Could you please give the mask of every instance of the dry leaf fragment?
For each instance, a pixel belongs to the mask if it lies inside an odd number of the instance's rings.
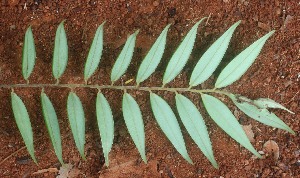
[[[69,178],[77,178],[80,173],[80,170],[76,168],[72,168],[74,169],[70,170],[69,174]]]
[[[285,29],[288,24],[289,22],[290,24],[290,22],[293,18],[293,16],[289,15],[287,15],[284,21],[284,23],[282,27],[281,26],[280,30],[285,30]]]
[[[69,163],[61,166],[58,174],[60,174],[55,178],[68,178],[69,173],[73,166],[73,165]]]
[[[58,170],[57,168],[50,168],[46,169],[42,169],[37,171],[31,174],[33,175],[42,174],[47,172],[51,173],[55,173],[59,171]]]
[[[243,129],[245,132],[247,136],[250,141],[250,142],[254,142],[255,141],[254,138],[254,134],[252,130],[252,125],[250,124],[248,125],[242,125]]]
[[[279,156],[279,148],[278,144],[274,141],[272,140],[270,140],[266,142],[263,146],[264,149],[267,154],[272,155],[273,155],[275,160],[278,160]]]
[[[60,167],[60,169],[58,174],[60,174],[55,178],[73,178],[78,177],[78,176],[80,173],[79,169],[75,168],[73,168],[73,165],[69,163],[67,164],[66,164]]]
[[[258,22],[258,27],[266,31],[270,31],[271,29],[271,27],[267,24],[260,22]]]

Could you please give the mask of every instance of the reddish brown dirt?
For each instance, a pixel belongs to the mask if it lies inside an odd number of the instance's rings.
[[[69,89],[44,89],[53,102],[58,114],[63,143],[63,157],[66,163],[70,163],[81,172],[77,177],[299,177],[300,173],[299,123],[300,113],[300,46],[300,6],[297,0],[276,0],[272,1],[256,0],[181,1],[161,0],[154,1],[146,0],[141,3],[136,0],[97,1],[93,0],[88,1],[14,0],[2,0],[0,10],[0,82],[5,84],[24,83],[21,74],[21,59],[24,33],[27,27],[32,25],[37,51],[37,60],[33,75],[29,78],[31,83],[55,83],[50,70],[56,26],[66,18],[65,27],[68,35],[69,51],[69,60],[67,69],[60,83],[83,83],[83,67],[96,27],[106,20],[105,29],[105,48],[100,67],[89,82],[96,84],[109,84],[109,75],[113,64],[125,41],[128,34],[140,29],[137,41],[137,46],[132,64],[123,79],[125,81],[135,77],[138,67],[146,53],[163,28],[169,23],[174,23],[169,31],[166,51],[157,72],[150,79],[143,83],[144,86],[152,86],[161,85],[161,78],[167,62],[182,38],[196,21],[205,16],[210,16],[208,23],[199,28],[196,44],[188,64],[185,68],[183,74],[169,85],[174,86],[186,86],[188,77],[195,63],[209,46],[234,22],[242,19],[242,23],[236,30],[224,59],[228,61],[240,51],[271,29],[277,30],[264,47],[261,54],[253,65],[240,80],[226,89],[253,98],[268,97],[280,102],[297,114],[292,115],[284,111],[273,110],[281,118],[296,132],[295,136],[280,130],[260,124],[237,112],[241,124],[246,125],[251,124],[255,136],[253,144],[257,150],[263,150],[263,144],[269,140],[274,140],[279,146],[280,155],[278,160],[274,160],[272,155],[265,155],[263,159],[254,159],[251,153],[240,146],[221,130],[208,116],[199,102],[199,96],[188,95],[196,103],[203,114],[211,137],[214,152],[220,168],[215,170],[193,142],[184,129],[183,131],[188,150],[195,164],[191,166],[179,155],[160,130],[151,112],[147,93],[130,91],[140,105],[144,116],[148,164],[142,163],[138,153],[128,133],[123,121],[120,102],[122,93],[117,91],[105,90],[104,93],[113,108],[115,123],[115,134],[114,143],[110,156],[111,163],[109,169],[103,166],[104,162],[95,114],[95,99],[97,91],[90,89],[75,89],[85,107],[86,123],[86,161],[81,160],[71,135],[66,112],[66,100]],[[22,98],[29,111],[34,132],[35,152],[40,165],[35,165],[28,157],[28,152],[24,149],[7,160],[0,165],[0,177],[55,177],[57,173],[44,173],[31,175],[39,170],[60,167],[50,142],[42,116],[40,101],[40,89],[15,89],[16,93]],[[10,105],[10,90],[0,88],[0,161],[24,146],[23,142],[14,120]],[[159,93],[174,107],[174,98],[171,93]],[[214,78],[203,85],[210,88]],[[234,106],[227,100],[232,111],[237,111]]]

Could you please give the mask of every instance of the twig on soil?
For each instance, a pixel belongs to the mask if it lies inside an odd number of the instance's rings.
[[[297,96],[300,91],[300,90],[298,90],[295,95],[291,98],[292,99],[287,102],[283,104],[286,104],[284,105],[288,104],[293,101],[296,96]]]
[[[19,152],[26,148],[26,146],[24,146],[22,147],[8,156],[5,158],[0,162],[0,166],[6,161],[11,158],[11,157],[15,155]],[[45,135],[39,138],[34,141],[35,142],[39,140],[40,140],[45,137]]]
[[[211,13],[210,13],[206,21],[205,25],[206,27],[211,16]]]
[[[36,171],[37,172],[32,173],[32,175],[42,174],[48,172],[52,173],[56,173],[60,171],[56,168],[47,168],[49,169],[44,169]]]
[[[0,132],[6,135],[7,136],[9,136],[9,133],[4,130],[5,129],[0,128]]]

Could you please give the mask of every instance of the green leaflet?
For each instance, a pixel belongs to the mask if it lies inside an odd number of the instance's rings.
[[[296,114],[295,113],[289,110],[285,107],[271,99],[267,98],[260,98],[258,99],[253,101],[253,105],[254,104],[260,108],[262,109],[266,108],[264,109],[271,108],[276,108],[285,110],[290,113],[292,114]]]
[[[188,59],[192,51],[196,37],[198,25],[207,17],[203,18],[193,26],[179,46],[171,58],[168,64],[165,72],[163,78],[163,85],[167,84],[168,83],[176,77],[181,71],[187,62]]]
[[[240,78],[247,70],[252,64],[256,58],[259,54],[262,48],[266,41],[275,31],[273,30],[256,41],[244,50],[231,61],[222,71],[217,79],[216,83],[215,84],[215,88],[220,88],[225,87],[231,84]]]
[[[22,73],[25,80],[29,80],[28,79],[33,70],[35,63],[36,53],[34,41],[32,30],[30,25],[27,30],[25,34],[24,44],[23,46],[22,63]]]
[[[127,93],[124,93],[123,97],[122,106],[123,114],[126,126],[138,150],[144,162],[147,163],[147,160],[145,152],[145,138],[144,125],[141,112],[139,107],[137,103],[131,95]]]
[[[139,30],[136,31],[136,32],[129,36],[123,48],[114,65],[111,72],[111,81],[114,82],[118,80],[126,71],[131,61],[133,54],[135,45],[136,37],[139,32]]]
[[[201,96],[205,107],[208,113],[211,117],[217,124],[220,127],[229,135],[239,143],[250,151],[255,155],[260,158],[261,158],[261,156],[255,149],[251,144],[245,133],[243,129],[235,117],[231,112],[226,105],[216,98],[212,96],[206,94],[202,94]]]
[[[150,93],[150,101],[152,110],[157,121],[160,127],[167,137],[171,142],[176,149],[183,157],[186,160],[191,164],[193,164],[193,163],[188,154],[186,148],[184,140],[177,120],[175,115],[170,107],[167,103],[167,102],[157,95],[153,93]]]
[[[167,33],[169,28],[171,24],[170,24],[166,26],[148,53],[141,64],[138,71],[136,81],[138,85],[145,80],[154,72],[158,65],[163,55],[165,48]]]
[[[102,93],[98,93],[97,96],[96,104],[96,108],[97,120],[100,134],[101,138],[102,147],[105,159],[105,162],[106,166],[109,166],[109,153],[111,150],[113,142],[114,136],[114,122],[112,112],[108,102]]]
[[[176,106],[180,117],[184,125],[192,139],[193,139],[198,146],[206,157],[208,158],[212,165],[216,168],[218,168],[218,165],[214,157],[211,143],[207,130],[207,128],[202,117],[200,113],[196,107],[189,99],[184,96],[180,94],[176,94]]]
[[[75,93],[71,92],[70,92],[68,97],[67,104],[67,111],[69,119],[71,130],[78,150],[83,159],[85,159],[84,151],[85,137],[85,120],[83,108],[81,102],[79,98]]]
[[[295,135],[295,132],[288,126],[279,118],[273,113],[269,112],[267,109],[263,108],[262,109],[257,107],[252,100],[248,99],[249,98],[243,99],[245,97],[241,97],[237,98],[234,94],[229,94],[231,95],[228,95],[232,100],[236,106],[248,116],[266,125],[285,130]]]
[[[41,99],[42,107],[44,118],[47,128],[54,150],[61,164],[64,165],[63,159],[62,156],[62,148],[61,143],[60,130],[58,121],[56,113],[54,108],[50,100],[44,92],[42,92],[41,95]]]
[[[56,32],[54,48],[53,61],[52,70],[54,78],[58,80],[64,72],[66,68],[68,59],[68,49],[66,33],[64,27],[64,21],[62,21],[59,25]]]
[[[189,84],[191,86],[196,86],[207,80],[212,74],[220,63],[228,47],[231,38],[233,33],[238,25],[239,25],[241,21],[238,21],[229,28],[218,40],[214,42],[202,56],[196,65],[192,73]]]
[[[11,97],[12,107],[13,112],[18,128],[25,143],[26,147],[34,162],[37,164],[37,161],[34,154],[33,135],[31,124],[28,113],[26,107],[20,97],[18,96],[12,91],[11,93]]]
[[[104,21],[98,28],[96,32],[91,46],[90,49],[85,66],[84,73],[84,78],[86,82],[89,78],[90,78],[97,68],[100,62],[101,57],[103,48],[103,27],[105,23]]]

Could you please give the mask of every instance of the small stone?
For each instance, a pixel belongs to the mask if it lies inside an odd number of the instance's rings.
[[[248,1],[244,1],[244,5],[247,6],[249,5],[249,2]]]
[[[197,172],[197,173],[200,177],[203,173],[203,170],[202,169],[198,169]]]
[[[31,162],[31,157],[29,156],[24,156],[16,159],[16,163],[19,164],[23,165],[28,164]]]
[[[300,167],[300,161],[299,159],[296,163],[296,165]]]
[[[284,23],[282,27],[281,26],[280,30],[284,30],[288,24],[289,22],[290,24],[290,22],[293,18],[293,16],[289,15],[287,15],[284,21]]]
[[[296,157],[300,156],[300,150],[296,150],[294,153]]]
[[[281,10],[280,8],[276,8],[276,12],[275,12],[277,16],[280,16],[282,11]]]
[[[159,5],[159,2],[158,1],[154,1],[153,3],[153,7],[154,5],[155,7]]]
[[[263,146],[263,147],[266,152],[267,153],[273,155],[274,159],[277,160],[278,160],[279,156],[279,148],[278,144],[274,141],[272,140],[270,140],[266,142]]]
[[[16,25],[11,25],[10,28],[10,30],[12,30],[16,29]]]

